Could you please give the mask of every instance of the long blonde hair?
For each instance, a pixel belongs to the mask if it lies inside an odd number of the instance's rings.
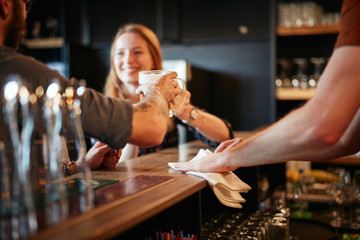
[[[118,31],[113,40],[111,48],[110,61],[111,66],[105,83],[104,90],[105,95],[113,97],[124,97],[128,95],[127,89],[125,87],[121,79],[120,80],[115,71],[114,60],[116,40],[123,34],[126,33],[135,33],[141,36],[146,42],[148,47],[154,64],[154,69],[162,70],[162,56],[160,43],[157,37],[154,32],[145,26],[140,24],[135,24],[131,23],[120,27]]]

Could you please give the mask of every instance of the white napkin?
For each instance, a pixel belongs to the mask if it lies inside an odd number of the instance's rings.
[[[207,180],[214,193],[221,203],[227,206],[235,208],[242,208],[242,205],[239,203],[244,203],[245,199],[240,195],[240,192],[247,192],[252,188],[241,180],[231,171],[227,172],[219,173],[203,173],[199,172],[189,171],[187,174],[198,176],[203,178]],[[198,153],[194,158],[195,159],[201,157],[205,155],[214,154],[209,150],[200,149]],[[171,168],[176,170],[174,167],[173,163],[169,162],[168,164]]]

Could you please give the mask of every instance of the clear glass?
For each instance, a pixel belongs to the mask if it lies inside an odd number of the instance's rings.
[[[69,214],[68,198],[63,171],[63,166],[58,160],[60,141],[59,142],[61,129],[62,113],[60,109],[60,104],[61,96],[59,92],[60,86],[55,80],[45,88],[42,96],[38,95],[39,99],[38,104],[39,104],[38,121],[43,123],[38,129],[39,133],[37,136],[41,145],[44,168],[44,172],[39,172],[40,177],[44,179],[46,195],[45,196],[46,213],[47,225],[51,225],[66,220]],[[42,125],[45,128],[41,128]]]
[[[11,201],[12,203],[11,194],[11,190],[12,182],[10,177],[11,173],[11,165],[9,159],[6,155],[5,151],[5,147],[4,143],[0,140],[0,177],[1,181],[0,188],[0,192],[1,196],[0,201],[0,239],[11,239],[12,228],[11,223]]]
[[[352,195],[354,203],[360,203],[360,170],[356,170],[354,173],[352,181],[352,191],[353,195]]]
[[[307,59],[305,58],[296,58],[294,59],[294,63],[296,66],[297,70],[295,75],[293,76],[291,81],[294,88],[301,88],[303,89],[308,88],[308,77],[306,73],[307,69]]]
[[[312,57],[314,58],[310,58],[310,62],[312,63],[313,67],[313,72],[309,77],[309,87],[313,88],[317,87],[318,83],[319,80],[325,64],[325,58],[321,57],[322,58],[318,58]]]
[[[313,26],[321,24],[322,19],[323,11],[322,7],[314,2],[306,1],[301,3],[297,2],[289,2],[291,3],[280,2],[278,5],[278,22],[279,26],[286,27],[296,27],[309,26]]]
[[[292,64],[289,59],[284,59],[282,58],[277,60],[278,69],[277,70],[279,74],[278,75],[276,78],[275,83],[276,87],[287,88],[292,88],[290,78]]]
[[[91,171],[85,159],[86,150],[87,152],[84,134],[81,122],[81,98],[85,89],[85,81],[80,82],[73,79],[70,84],[62,94],[61,108],[62,110],[62,123],[60,132],[59,145],[64,146],[60,149],[57,149],[59,161],[63,167],[66,178],[66,183],[69,200],[70,214],[73,215],[86,212],[90,210],[94,207],[94,195],[91,183]],[[68,151],[63,151],[65,149]]]
[[[36,232],[38,228],[35,211],[33,197],[31,189],[29,174],[29,161],[28,148],[26,141],[28,133],[27,129],[28,123],[32,118],[28,119],[29,105],[29,90],[24,86],[20,77],[16,75],[10,75],[4,87],[4,104],[3,108],[4,114],[4,121],[7,125],[5,130],[8,134],[9,139],[6,143],[6,146],[3,142],[0,150],[1,164],[1,226],[6,232],[1,231],[1,237],[13,239],[26,238],[30,236]],[[18,115],[21,111],[22,117],[22,123],[19,122]],[[24,129],[18,129],[21,124]]]
[[[333,176],[331,181],[326,191],[329,196],[335,201],[336,205],[331,208],[330,216],[331,220],[331,224],[335,227],[339,227],[342,225],[344,209],[344,202],[348,199],[348,195],[350,190],[350,185],[351,181],[350,178],[350,174],[343,168],[338,167],[336,168],[328,168],[327,171]]]
[[[352,202],[351,209],[351,219],[352,217],[351,223],[352,221],[351,227],[355,229],[360,229],[360,170],[356,170],[354,173],[352,180],[352,185],[351,194],[352,192],[351,199],[352,199],[351,204]]]
[[[94,204],[90,170],[85,160],[86,148],[85,141],[80,119],[81,111],[81,97],[85,89],[84,85],[75,81],[69,82],[68,88],[62,92],[62,88],[56,80],[47,85],[43,83],[31,92],[25,87],[18,76],[11,76],[4,89],[4,120],[7,124],[8,140],[5,144],[0,142],[1,212],[1,226],[0,239],[20,239],[29,237],[40,229],[57,224],[67,219],[71,215],[75,215],[88,211],[93,208]],[[76,171],[69,173],[67,167],[70,162],[76,163]]]
[[[290,235],[289,230],[289,222],[287,218],[283,216],[276,215],[272,218],[271,222],[270,233],[270,240],[288,240]]]
[[[153,84],[160,76],[171,73],[171,71],[161,70],[150,70],[146,71],[140,71],[139,74],[139,85],[149,84]],[[180,109],[184,103],[186,99],[186,94],[185,96],[186,88],[186,83],[184,79],[179,78],[172,79],[177,82],[179,86],[182,90],[182,94],[178,95],[177,97],[179,100],[174,102],[174,104],[170,103],[169,110],[169,116],[172,117],[174,112],[176,109]],[[175,102],[177,102],[177,104],[175,104]]]
[[[249,215],[242,212],[222,212],[217,216],[210,219],[202,225],[201,234],[201,239],[248,239],[267,240],[269,239],[270,229],[269,224],[271,221],[268,215],[258,211]]]

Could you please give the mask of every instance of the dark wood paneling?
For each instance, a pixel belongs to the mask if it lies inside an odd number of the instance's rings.
[[[96,49],[89,47],[78,45],[72,44],[70,48],[70,76],[79,79],[85,79],[87,83],[87,87],[92,88],[100,92],[102,92],[109,69],[110,64],[109,61],[110,61],[109,52],[110,46]]]
[[[156,0],[134,0],[130,1],[108,0],[105,1],[101,0],[92,0],[90,8],[91,34],[92,43],[95,44],[108,43],[112,41],[113,37],[116,33],[118,28],[123,24],[131,22],[143,24],[155,31],[156,25]]]
[[[274,100],[272,92],[272,83],[270,57],[270,42],[247,42],[249,43],[239,42],[211,43],[201,44],[183,44],[163,45],[163,54],[166,59],[174,59],[178,58],[187,59],[194,68],[203,70],[198,70],[194,71],[193,77],[189,83],[189,90],[192,91],[192,102],[204,108],[208,111],[226,119],[230,121],[235,129],[240,130],[250,130],[271,123],[273,120],[274,108],[273,110]],[[207,74],[201,74],[201,72],[207,72]]]
[[[268,37],[269,21],[270,14],[269,9],[270,1],[255,0],[251,1],[241,0],[224,0],[220,1],[216,0],[199,0],[195,1],[191,0],[182,0],[182,36],[183,40],[199,40],[213,38],[221,39],[230,38]],[[239,26],[245,26],[248,30],[247,34],[240,33]]]

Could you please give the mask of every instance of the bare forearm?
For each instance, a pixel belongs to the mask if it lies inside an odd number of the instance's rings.
[[[148,147],[158,145],[162,142],[164,136],[165,136],[167,128],[168,110],[168,105],[164,98],[163,98],[161,94],[155,94],[145,98],[144,100],[134,105],[133,126],[133,131],[130,138],[129,143],[137,145],[141,147]]]
[[[209,139],[216,142],[221,142],[230,139],[230,134],[229,130],[224,121],[217,117],[209,113],[199,110],[200,114],[200,115],[196,120],[189,122],[189,125],[194,127],[202,134]]]
[[[311,156],[303,160],[309,160],[313,161],[320,160],[329,160],[344,156],[345,156],[357,153],[360,149],[360,111],[359,109],[356,115],[350,125],[347,129],[345,133],[341,138],[336,144],[330,148],[322,152],[320,152]]]
[[[329,147],[329,143],[325,142],[321,131],[317,131],[313,121],[308,118],[313,114],[307,112],[310,110],[303,108],[293,112],[286,117],[270,127],[257,134],[251,138],[236,146],[233,150],[229,151],[229,156],[224,156],[230,158],[229,161],[237,167],[244,166],[252,166],[262,164],[269,164],[283,162],[289,160],[305,159],[319,152],[323,151]]]
[[[238,151],[233,151],[237,154],[232,154],[233,158],[228,160],[234,165],[242,166],[280,162],[288,160],[309,159],[316,157],[324,157],[323,153],[330,154],[336,153],[330,151],[340,150],[344,135],[359,109],[360,105],[359,97],[360,95],[360,85],[357,77],[360,73],[360,63],[357,61],[344,61],[344,59],[358,59],[360,56],[360,47],[342,47],[335,50],[322,75],[315,96],[306,104],[254,137],[240,144],[236,147]],[[355,124],[359,125],[359,121]],[[334,150],[330,150],[333,146]]]
[[[175,111],[175,116],[179,119],[185,122],[189,125],[195,128],[202,134],[207,138],[215,142],[221,142],[230,139],[231,135],[230,131],[223,120],[214,115],[213,115],[195,107],[192,104],[188,103],[176,112]],[[190,99],[190,93],[188,93],[189,97]]]

